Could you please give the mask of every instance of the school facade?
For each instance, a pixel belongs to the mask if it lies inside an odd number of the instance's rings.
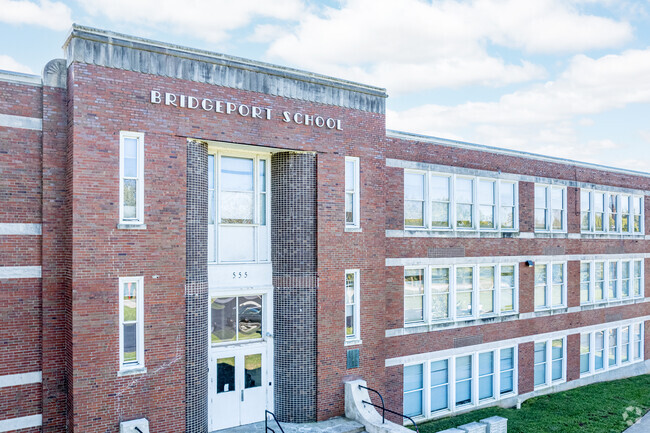
[[[262,420],[266,408],[288,423],[322,420],[344,414],[344,381],[361,378],[384,395],[388,407],[422,420],[492,405],[514,406],[532,396],[649,372],[650,285],[644,280],[650,253],[649,174],[389,130],[385,126],[385,90],[303,71],[74,25],[64,47],[66,58],[48,62],[41,77],[0,71],[0,431],[41,432],[118,432],[122,422],[147,420],[149,432],[209,432]]]

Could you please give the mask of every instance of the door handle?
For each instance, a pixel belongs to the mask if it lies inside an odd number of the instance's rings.
[[[244,390],[241,390],[241,402],[244,402]]]

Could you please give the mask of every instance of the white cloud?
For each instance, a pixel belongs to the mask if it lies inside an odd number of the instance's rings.
[[[29,67],[18,62],[10,56],[4,55],[0,55],[0,70],[4,70],[14,72],[18,72],[30,74],[35,73]]]
[[[455,87],[467,85],[498,86],[543,78],[545,74],[543,67],[521,60],[510,61],[491,53],[493,47],[522,50],[532,53],[577,52],[588,49],[618,46],[631,38],[632,30],[629,24],[611,19],[582,14],[572,4],[559,0],[476,0],[465,2],[448,0],[429,3],[419,0],[345,0],[340,9],[326,8],[319,14],[310,14],[304,17],[293,33],[277,38],[267,50],[267,58],[332,75],[383,86],[392,94],[442,87]]]
[[[301,0],[239,0],[235,1],[223,0],[110,0],[77,0],[93,16],[104,16],[115,22],[136,24],[140,26],[149,26],[159,29],[200,38],[212,43],[220,42],[227,39],[230,31],[247,26],[256,18],[262,18],[282,20],[297,20],[306,10]]]
[[[0,0],[0,21],[10,24],[24,24],[41,26],[53,30],[68,30],[72,23],[70,8],[61,2],[54,2],[47,0],[42,0],[35,2],[24,0]]]
[[[610,55],[595,59],[582,55],[574,56],[565,71],[555,80],[504,95],[496,102],[469,102],[454,106],[425,105],[400,112],[391,111],[387,113],[388,128],[446,137],[453,136],[469,141],[574,159],[587,160],[612,166],[612,150],[620,151],[621,156],[635,151],[611,138],[604,137],[597,140],[584,140],[578,132],[578,128],[588,128],[591,122],[585,122],[585,116],[598,114],[639,103],[650,104],[650,48],[643,50],[629,50],[617,55]],[[645,165],[650,168],[650,151],[636,152]],[[620,164],[627,163],[621,159]]]

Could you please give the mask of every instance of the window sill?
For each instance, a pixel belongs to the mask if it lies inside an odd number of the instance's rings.
[[[361,227],[347,226],[345,228],[345,232],[355,233],[359,233],[362,232],[362,228]]]
[[[521,319],[526,319],[539,317],[543,317],[561,314],[565,314],[568,312],[568,308],[565,306],[558,306],[560,307],[555,307],[538,309],[533,312],[526,313],[522,313],[520,316]]]
[[[146,224],[141,223],[137,224],[130,224],[118,223],[117,225],[117,229],[134,230],[146,230],[147,228]]]
[[[126,369],[126,368],[119,371],[118,372],[118,377],[128,376],[133,375],[141,374],[145,374],[148,372],[147,371],[146,367],[142,366],[138,366],[136,367],[130,368]]]
[[[521,236],[518,230],[490,230],[460,229],[455,230],[447,229],[437,229],[415,228],[407,228],[403,230],[386,230],[386,237],[412,237],[447,238],[451,237],[466,238],[517,238]]]
[[[344,346],[349,346],[360,345],[362,344],[362,340],[360,339],[355,339],[353,340],[347,340],[344,342]]]
[[[620,306],[629,305],[640,303],[648,302],[648,299],[643,297],[635,297],[633,298],[619,299],[604,301],[600,301],[588,303],[581,304],[579,308],[582,311],[603,308]]]
[[[515,320],[519,318],[519,313],[514,312],[498,315],[486,316],[466,320],[448,321],[443,321],[428,323],[419,322],[415,323],[405,324],[403,328],[391,329],[385,331],[385,337],[399,336],[443,330],[460,328],[498,323]]]

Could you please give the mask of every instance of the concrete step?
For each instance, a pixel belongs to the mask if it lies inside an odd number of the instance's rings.
[[[309,423],[280,423],[285,433],[366,433],[364,426],[358,422],[341,417],[336,417],[325,421]],[[242,426],[226,429],[216,431],[211,433],[265,433],[265,422],[259,422]],[[281,431],[277,426],[274,421],[269,421],[267,425],[277,433],[281,433]]]

